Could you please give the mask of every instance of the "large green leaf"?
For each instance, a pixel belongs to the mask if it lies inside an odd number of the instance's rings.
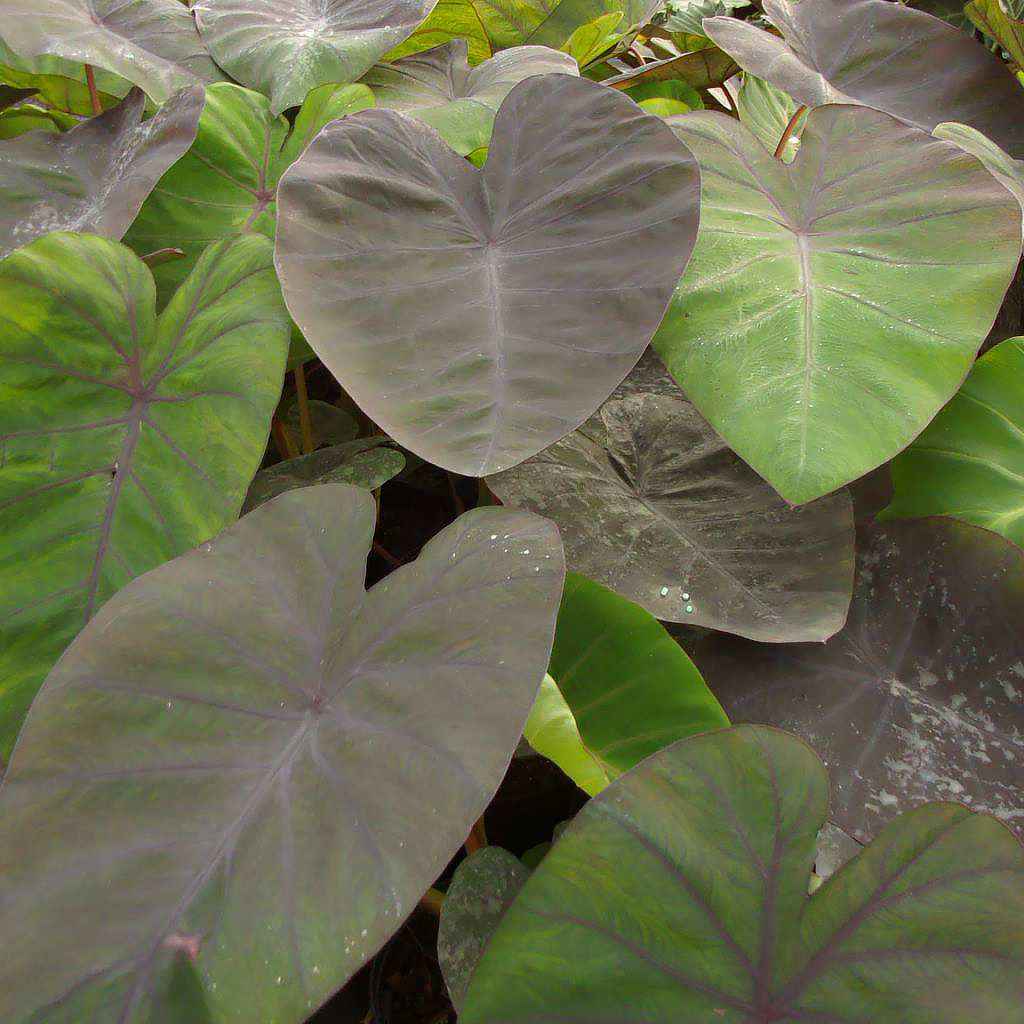
[[[882,515],[883,519],[949,515],[999,533],[1024,549],[1024,338],[1006,340],[982,357],[975,365],[960,391],[910,447],[893,462],[894,499]]]
[[[663,620],[685,622],[771,641],[824,640],[842,627],[849,604],[853,570],[853,513],[849,496],[843,491],[802,508],[792,508],[726,446],[687,400],[677,395],[640,394],[610,401],[580,429],[519,466],[487,479],[490,487],[506,504],[527,508],[553,519],[562,531],[569,568],[597,580]]]
[[[163,302],[188,274],[205,247],[211,242],[240,231],[256,231],[274,239],[277,185],[281,176],[323,126],[333,119],[374,105],[369,88],[359,85],[325,86],[310,93],[291,129],[285,118],[272,116],[266,97],[229,83],[210,86],[194,145],[160,180],[124,239],[140,255],[166,247],[182,248],[186,258],[156,268],[159,301]]]
[[[647,22],[660,5],[661,0],[473,0],[474,6],[495,49],[501,49],[528,43],[561,48],[577,28],[594,21],[604,14],[622,12],[623,18],[619,25],[620,35],[624,36]]]
[[[363,0],[342,3],[319,0],[196,0],[193,6],[201,37],[218,63],[240,83],[268,95],[273,114],[301,105],[312,90],[323,85],[354,82],[385,54],[409,37],[430,13],[435,0]]]
[[[816,837],[828,808],[828,782],[822,765],[807,747],[787,734],[747,727],[687,739],[653,757],[586,805],[508,908],[473,977],[459,1024],[524,1024],[541,1021],[580,1024],[718,1024],[1002,1024],[1019,1018],[1024,999],[1024,849],[998,822],[952,804],[929,805],[904,816],[807,898]]]
[[[456,40],[417,55],[372,68],[361,81],[372,89],[378,106],[411,116],[434,129],[454,151],[464,156],[479,148],[489,145],[494,118],[500,104],[517,83],[530,76],[551,73],[578,75],[576,63],[569,55],[541,46],[516,47],[502,52],[472,69],[468,62],[466,40]]]
[[[531,77],[513,88],[499,109],[486,164],[481,172],[446,146],[432,129],[390,111],[366,111],[328,126],[282,179],[276,263],[291,314],[316,353],[368,416],[405,447],[441,467],[479,476],[511,466],[557,440],[589,416],[640,356],[655,330],[689,255],[699,211],[696,163],[663,123],[641,113],[631,101],[593,82],[561,74]]]
[[[471,0],[438,0],[427,18],[408,39],[384,56],[382,60],[393,60],[425,51],[450,41],[462,39],[467,43],[469,64],[474,65],[490,57],[493,51],[482,23]]]
[[[808,106],[855,102],[881,110],[929,132],[941,121],[960,121],[978,128],[1014,155],[1024,157],[1024,120],[1019,115],[1020,87],[999,58],[950,25],[923,12],[886,0],[764,0],[764,10],[783,34],[783,40],[736,18],[711,18],[704,23],[706,33],[748,72],[768,81]]]
[[[210,538],[236,517],[248,484],[263,455],[272,413],[280,392],[289,328],[273,273],[270,243],[256,235],[211,246],[161,317],[154,316],[154,285],[148,268],[122,245],[96,236],[54,234],[16,252],[0,263],[0,638],[0,757],[6,757],[29,702],[60,652],[106,600],[132,578]]]
[[[160,176],[186,152],[193,141],[203,104],[203,90],[195,85],[173,96],[152,119],[142,122],[146,96],[137,89],[119,105],[62,135],[32,133],[0,144],[0,258],[46,234],[58,231],[94,232],[117,240],[124,234]]]
[[[43,4],[27,0],[0,0],[0,33],[5,43],[21,57],[38,57],[47,55],[103,68],[142,88],[158,104],[167,99],[172,93],[199,80],[207,82],[222,81],[223,75],[201,44],[191,12],[178,0],[46,0]]]
[[[694,256],[654,343],[676,380],[727,443],[790,502],[804,503],[847,483],[892,457],[915,437],[957,390],[992,324],[1019,259],[1021,216],[1011,196],[972,158],[880,112],[857,106],[828,106],[809,113],[797,157],[790,166],[775,160],[743,125],[718,113],[698,113],[671,120],[675,132],[699,157],[703,187],[700,236]]]
[[[1024,637],[1020,615],[1024,602],[1024,552],[998,535],[948,518],[886,523],[865,532],[859,551],[855,593],[846,628],[825,644],[760,645],[720,636],[702,645],[695,658],[709,685],[733,721],[764,723],[793,731],[809,742],[829,766],[835,792],[832,820],[859,840],[869,839],[896,814],[927,800],[956,800],[997,816],[1024,836],[1024,789],[1020,786],[1024,752]]]
[[[581,788],[592,795],[652,753],[683,737],[728,726],[728,720],[689,657],[650,614],[583,576],[567,576],[547,676],[523,734],[534,749],[559,765]]]
[[[119,593],[75,641],[35,701],[0,792],[0,945],[7,951],[0,968],[5,1024],[96,1022],[148,1023],[142,1001],[168,977],[176,950],[190,943],[215,1021],[301,1021],[355,972],[404,921],[483,812],[507,767],[549,654],[563,572],[557,530],[537,516],[495,509],[471,511],[434,538],[417,559],[365,592],[365,561],[375,525],[375,505],[368,492],[337,484],[289,492],[241,520],[211,544],[154,570]]]

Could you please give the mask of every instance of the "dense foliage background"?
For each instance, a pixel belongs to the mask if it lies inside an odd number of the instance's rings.
[[[1019,278],[1024,194],[1024,8],[1013,0],[267,0],[0,0],[0,1014],[5,1024],[301,1023],[626,1024],[1010,1024],[1024,1021],[1024,299]]]

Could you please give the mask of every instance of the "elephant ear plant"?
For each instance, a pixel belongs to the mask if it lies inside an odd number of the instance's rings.
[[[994,0],[546,0],[0,0],[0,1016],[4,1024],[678,1024],[1011,1024],[1024,1020],[1024,306],[1020,280],[1024,194],[1024,9]]]

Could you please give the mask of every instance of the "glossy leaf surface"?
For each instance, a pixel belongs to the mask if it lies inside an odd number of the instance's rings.
[[[354,82],[387,52],[405,40],[423,22],[433,7],[433,0],[358,0],[351,2],[312,0],[196,0],[193,9],[203,42],[220,65],[239,82],[268,96],[273,114],[301,105],[313,89],[324,85]]]
[[[375,525],[375,503],[366,491],[337,484],[291,492],[247,516],[210,544],[148,573],[116,596],[78,638],[49,678],[33,708],[0,793],[1,942],[12,951],[0,966],[6,1021],[18,1024],[41,1018],[56,1024],[87,1019],[142,1024],[146,997],[165,984],[178,950],[189,943],[215,1020],[299,1021],[345,982],[400,925],[464,839],[502,779],[547,660],[563,574],[557,531],[530,514],[491,509],[471,511],[434,538],[416,561],[364,591],[365,560]]]
[[[390,111],[367,111],[327,127],[282,179],[276,263],[289,309],[312,348],[363,410],[399,443],[439,466],[472,476],[498,471],[529,457],[580,425],[637,360],[656,328],[689,255],[698,215],[698,173],[689,153],[663,124],[641,113],[632,102],[595,83],[564,75],[542,75],[517,84],[500,106],[485,167],[480,172],[444,145],[433,130]]]
[[[776,492],[727,448],[689,402],[680,396],[649,394],[611,400],[579,430],[518,467],[487,479],[491,489],[507,504],[540,512],[560,525],[570,569],[599,582],[665,620],[691,623],[771,641],[822,640],[842,628],[850,598],[853,567],[853,516],[849,496],[842,492],[802,508],[790,508]]]
[[[524,1024],[539,1021],[631,1024],[676,1021],[692,1024],[798,1024],[809,1021],[868,1024],[884,1021],[1000,1024],[1013,1018],[1024,1000],[1024,942],[1018,922],[1024,911],[1024,849],[998,822],[948,803],[923,807],[901,818],[808,899],[807,893],[817,834],[828,809],[828,781],[819,760],[797,739],[775,731],[748,727],[694,737],[655,755],[587,804],[524,886],[502,920],[474,975],[459,1024]]]
[[[793,504],[809,501],[865,474],[907,446],[957,390],[994,320],[1020,256],[1020,215],[1010,196],[974,159],[886,115],[858,106],[828,106],[809,113],[797,158],[789,166],[775,159],[743,125],[720,114],[698,113],[671,120],[674,129],[700,159],[703,187],[700,240],[691,263],[654,343],[673,376],[730,447]]]
[[[855,102],[884,111],[929,132],[941,121],[960,121],[976,127],[1016,156],[1024,156],[1024,125],[1018,115],[1020,88],[999,57],[943,21],[909,7],[880,0],[764,0],[764,11],[783,34],[783,40],[735,18],[715,18],[705,21],[705,32],[747,71],[778,86],[801,103],[811,106]]]
[[[1005,340],[978,360],[960,391],[913,444],[893,462],[894,500],[883,514],[883,518],[913,518],[931,515],[948,515],[994,531],[1024,548],[1024,338]]]
[[[733,722],[763,722],[794,731],[809,742],[827,763],[834,787],[833,821],[860,841],[871,837],[894,816],[926,800],[954,800],[998,816],[1024,835],[1024,795],[1020,783],[1024,751],[1024,635],[1019,627],[1024,590],[1024,552],[999,536],[954,520],[938,518],[886,524],[869,529],[859,553],[856,589],[846,629],[824,645],[767,646],[724,640],[697,655],[697,664]]]
[[[438,961],[455,1010],[462,1005],[470,978],[479,958],[505,910],[530,874],[523,862],[506,850],[496,846],[488,846],[475,852],[459,865],[446,892],[442,908],[437,943]]]
[[[217,82],[224,76],[201,44],[191,12],[177,0],[45,0],[45,4],[23,0],[0,0],[0,32],[5,43],[23,57],[51,56],[102,68],[136,85],[157,103],[163,103],[172,93],[197,81]]]
[[[402,471],[406,461],[401,453],[382,443],[382,438],[364,438],[331,446],[300,457],[288,460],[258,472],[252,481],[242,511],[248,511],[286,491],[306,486],[336,482],[349,484],[371,490],[381,486]]]
[[[212,246],[159,319],[154,316],[154,286],[149,270],[125,246],[94,236],[55,234],[39,240],[0,262],[0,308],[4,312],[0,361],[0,757],[6,757],[23,716],[40,683],[66,645],[113,593],[134,577],[212,537],[234,519],[265,448],[271,415],[280,393],[289,325],[274,279],[269,242],[256,235]]]
[[[116,107],[62,135],[30,134],[0,144],[0,258],[50,232],[73,231],[98,234],[120,240],[161,175],[185,153],[194,139],[203,103],[203,90],[198,86],[183,90],[168,101],[152,119],[142,122],[146,96],[137,89]]]
[[[155,274],[161,303],[181,283],[206,245],[237,232],[254,231],[275,238],[277,186],[281,176],[324,125],[333,119],[373,106],[372,93],[362,85],[326,86],[311,93],[290,130],[285,118],[271,116],[268,100],[259,94],[226,82],[210,87],[193,147],[160,180],[124,239],[140,255],[171,245],[183,249],[187,258],[159,267]]]
[[[495,114],[503,99],[517,83],[530,76],[542,74],[578,74],[576,63],[566,54],[541,46],[518,47],[504,51],[471,69],[468,62],[466,40],[457,40],[422,53],[371,69],[361,81],[372,89],[377,106],[406,114],[433,128],[453,150],[463,156],[489,144]]]
[[[547,677],[524,734],[533,748],[556,763],[583,789],[592,795],[649,755],[679,739],[705,731],[726,727],[730,724],[690,659],[657,621],[643,609],[582,576],[570,575],[566,580]]]

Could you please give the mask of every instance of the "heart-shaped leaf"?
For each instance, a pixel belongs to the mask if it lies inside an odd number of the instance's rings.
[[[531,456],[579,425],[615,387],[647,346],[688,258],[698,218],[698,173],[689,153],[662,123],[641,113],[631,101],[595,83],[564,74],[529,78],[512,89],[498,111],[486,164],[481,172],[450,150],[431,129],[390,111],[367,111],[328,126],[282,179],[276,262],[290,312],[314,350],[368,416],[405,447],[440,466],[472,476],[496,472]]]
[[[1018,338],[1003,342],[978,360],[960,391],[917,440],[893,462],[894,499],[882,516],[885,520],[946,514],[994,531],[1024,548],[1024,339]]]
[[[824,645],[756,645],[723,638],[695,656],[710,687],[734,722],[763,722],[796,732],[815,748],[829,767],[835,789],[834,822],[860,840],[872,837],[892,816],[925,800],[953,799],[998,816],[1024,835],[1024,791],[1020,785],[1024,751],[1024,637],[1020,625],[1024,578],[1024,552],[999,536],[953,520],[938,518],[873,527],[866,535],[859,553],[856,589],[846,629]]]
[[[1021,88],[998,57],[947,23],[910,7],[881,0],[764,0],[764,11],[783,34],[783,40],[736,18],[712,18],[703,23],[707,35],[749,72],[776,85],[799,102],[810,106],[854,102],[878,109],[929,132],[941,121],[960,121],[974,126],[1016,156],[1024,155],[1024,123],[1018,115]]]
[[[5,1019],[13,1022],[136,1021],[145,997],[164,983],[178,949],[190,947],[215,1020],[299,1021],[344,983],[397,929],[461,843],[499,785],[547,662],[563,575],[558,531],[537,516],[495,509],[471,511],[430,541],[418,559],[364,592],[365,560],[375,525],[375,503],[366,491],[338,484],[290,492],[242,519],[211,544],[152,571],[117,595],[73,643],[35,702],[0,792],[0,942],[11,954],[0,963]]]
[[[360,77],[381,57],[411,35],[432,10],[434,0],[378,0],[374,3],[325,3],[321,0],[194,0],[193,9],[203,42],[216,60],[235,80],[268,96],[273,114],[301,105],[313,89],[324,85],[352,82]]]
[[[488,846],[475,852],[459,865],[446,892],[442,907],[437,943],[438,961],[454,1007],[458,1010],[462,1004],[473,970],[505,910],[531,873],[518,857],[497,846]]]
[[[325,86],[310,93],[291,128],[285,118],[272,116],[266,97],[229,83],[210,86],[193,147],[160,180],[124,239],[140,255],[168,246],[181,247],[187,257],[156,269],[159,302],[164,302],[191,270],[203,249],[212,242],[240,231],[257,231],[273,240],[276,227],[276,195],[280,177],[324,125],[338,117],[374,106],[371,91],[363,85]]]
[[[203,103],[203,90],[197,85],[174,95],[151,120],[142,122],[146,96],[137,89],[116,107],[61,135],[32,134],[0,144],[0,258],[43,235],[58,231],[75,231],[100,234],[117,240],[125,233],[160,176],[186,152],[194,139]]]
[[[828,106],[809,113],[797,158],[789,165],[776,161],[743,125],[718,113],[697,113],[672,120],[673,129],[696,153],[702,169],[703,197],[699,245],[654,343],[673,376],[730,447],[793,504],[809,501],[865,474],[907,446],[957,390],[992,324],[1019,259],[1021,220],[1016,203],[976,160],[882,113],[858,106]]]
[[[148,268],[123,245],[97,237],[55,233],[0,261],[0,307],[3,311],[3,339],[0,354],[0,752],[5,758],[25,711],[50,667],[70,640],[112,594],[132,578],[210,538],[236,517],[247,486],[260,461],[281,385],[289,328],[273,273],[270,242],[255,235],[211,246],[159,319],[154,316],[154,285]]]
[[[664,620],[686,622],[771,641],[824,640],[842,627],[850,600],[853,566],[853,513],[849,496],[842,492],[802,508],[791,508],[732,452],[682,396],[645,394],[609,401],[582,428],[518,467],[488,479],[488,485],[507,504],[531,509],[554,520],[562,531],[569,568],[601,583]]]
[[[1002,1024],[1015,1018],[1024,1002],[1024,849],[998,822],[951,804],[929,805],[904,816],[807,898],[817,834],[828,808],[828,782],[821,764],[805,745],[781,732],[745,727],[686,739],[646,761],[584,807],[508,908],[474,974],[459,1024],[523,1024],[540,1021],[631,1024],[671,1021],[706,1024],[896,1023]]]
[[[624,37],[646,23],[661,5],[661,0],[473,0],[473,4],[495,49],[503,49],[527,43],[561,48],[579,27],[593,22],[604,14],[617,13],[622,15],[619,25],[620,37]]]
[[[573,575],[566,579],[549,669],[523,735],[534,749],[553,761],[591,796],[648,756],[675,741],[700,732],[726,727],[730,724],[690,659],[657,621],[644,610],[586,578]]]
[[[417,55],[374,67],[361,81],[372,89],[378,106],[411,116],[434,129],[452,149],[463,156],[489,144],[495,114],[501,102],[517,83],[530,76],[551,73],[578,75],[576,63],[566,54],[541,46],[516,47],[502,52],[472,69],[468,62],[466,41],[459,39]]]
[[[172,93],[199,80],[206,82],[222,81],[223,75],[201,44],[191,12],[178,0],[45,0],[44,4],[23,0],[0,0],[0,22],[4,42],[22,57],[52,56],[104,68],[137,86],[158,103],[164,102]]]
[[[319,450],[307,455],[285,461],[257,473],[251,484],[242,511],[248,511],[289,490],[312,485],[336,482],[349,484],[371,490],[379,487],[401,472],[406,463],[402,454],[384,443],[385,438],[371,437],[347,442]]]

